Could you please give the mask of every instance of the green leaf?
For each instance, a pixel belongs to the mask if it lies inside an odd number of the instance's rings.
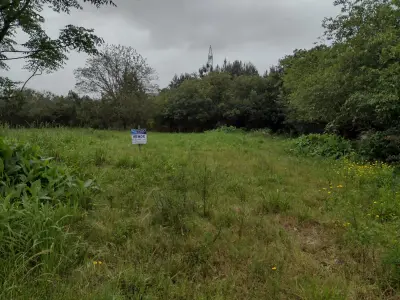
[[[93,182],[93,180],[89,180],[91,179],[87,180],[84,184],[84,187],[87,188],[91,186]]]

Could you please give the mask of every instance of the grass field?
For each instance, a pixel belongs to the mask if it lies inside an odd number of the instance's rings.
[[[83,259],[58,274],[42,274],[10,281],[1,295],[8,299],[248,299],[398,299],[397,293],[400,280],[400,248],[398,240],[400,207],[396,179],[391,167],[378,165],[357,165],[350,162],[297,157],[289,153],[290,143],[286,140],[257,133],[252,134],[213,132],[201,134],[169,134],[149,133],[148,144],[140,150],[131,144],[129,132],[59,129],[35,129],[3,130],[3,134],[12,139],[38,144],[45,155],[53,157],[57,163],[66,165],[80,173],[86,178],[94,178],[103,191],[94,197],[94,207],[70,224],[68,231],[82,237],[86,251],[82,255]]]

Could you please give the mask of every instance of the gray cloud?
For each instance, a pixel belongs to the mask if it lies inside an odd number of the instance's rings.
[[[150,42],[153,47],[162,48],[173,46],[183,47],[188,46],[195,49],[212,44],[217,49],[222,50],[245,43],[264,42],[279,46],[286,46],[300,43],[305,39],[315,39],[321,32],[320,24],[323,17],[332,13],[332,5],[331,0],[205,0],[142,0],[124,1],[118,1],[123,17],[132,19],[131,23],[150,32]]]
[[[214,63],[221,63],[226,56],[230,60],[239,59],[253,62],[262,73],[270,66],[277,63],[278,59],[298,48],[310,48],[322,33],[321,22],[324,17],[337,14],[337,10],[332,4],[332,0],[120,0],[116,0],[117,8],[103,8],[99,10],[91,7],[84,11],[73,13],[69,16],[62,16],[45,10],[46,27],[53,36],[61,26],[71,23],[92,28],[109,43],[128,45],[137,49],[159,73],[161,87],[166,85],[175,73],[196,71],[206,61],[209,45],[214,46]],[[86,55],[72,54],[69,61],[64,69],[53,74],[34,78],[29,86],[34,88],[50,90],[59,93],[64,93],[73,88],[75,82],[72,71],[84,63]],[[30,75],[20,70],[20,64],[15,63],[8,76],[22,80]]]

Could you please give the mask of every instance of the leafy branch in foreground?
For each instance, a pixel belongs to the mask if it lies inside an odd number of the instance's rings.
[[[54,71],[62,67],[67,59],[67,54],[72,50],[83,52],[90,54],[97,54],[96,47],[103,43],[102,39],[93,33],[95,30],[73,25],[68,25],[64,28],[60,30],[59,37],[55,39],[49,37],[43,27],[45,20],[41,13],[45,7],[49,8],[58,13],[63,13],[70,14],[72,9],[82,10],[82,1],[76,0],[0,0],[0,69],[8,70],[9,66],[7,62],[15,60],[25,60],[24,68],[34,73],[47,71],[48,72]],[[115,6],[114,2],[107,0],[82,0],[98,7],[109,5]],[[22,31],[29,37],[22,43],[17,42],[16,35],[18,31]]]

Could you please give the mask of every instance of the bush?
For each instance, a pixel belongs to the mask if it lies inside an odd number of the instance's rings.
[[[266,129],[259,129],[251,130],[251,134],[254,136],[269,137],[273,134],[272,130],[268,128],[264,128]]]
[[[97,189],[92,180],[84,182],[79,179],[70,172],[66,167],[56,166],[51,163],[52,158],[44,158],[39,155],[39,148],[28,144],[24,145],[11,143],[0,138],[0,196],[11,204],[15,203],[22,208],[31,200],[37,198],[40,204],[49,204],[53,206],[63,205],[78,206],[88,209],[91,205],[87,189]]]
[[[82,258],[85,249],[84,244],[79,237],[71,233],[69,227],[71,223],[81,216],[82,208],[90,208],[90,192],[96,188],[92,181],[81,181],[65,167],[54,165],[49,158],[42,158],[37,147],[8,142],[0,137],[0,266],[0,298],[15,298],[28,277],[37,280],[48,280],[49,276],[45,278],[44,274],[51,276],[74,266]]]
[[[400,129],[390,129],[392,130],[377,132],[371,132],[364,134],[358,143],[358,152],[360,156],[363,160],[369,161],[373,161],[377,160],[382,161],[389,163],[400,163]]]
[[[180,233],[187,232],[189,229],[187,223],[190,218],[194,212],[196,207],[191,201],[189,202],[182,198],[182,196],[177,193],[166,194],[160,193],[155,195],[156,206],[154,207],[153,216],[153,223],[161,226],[170,228],[176,232]]]
[[[291,151],[297,154],[309,156],[317,156],[328,157],[338,159],[338,158],[347,156],[352,153],[352,146],[350,142],[342,137],[336,135],[324,134],[311,134],[301,136],[293,140],[292,145]]]
[[[279,193],[279,189],[276,193],[271,193],[268,195],[263,194],[263,200],[262,200],[260,209],[261,213],[266,214],[281,214],[286,212],[291,209],[291,204],[286,197],[281,197],[281,193]]]
[[[212,132],[216,132],[231,133],[242,133],[244,132],[243,129],[240,129],[236,127],[232,126],[222,126],[210,131]]]

